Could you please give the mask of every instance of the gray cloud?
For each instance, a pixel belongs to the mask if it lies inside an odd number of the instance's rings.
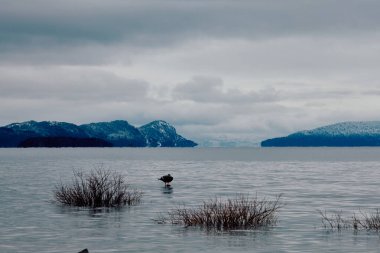
[[[159,34],[172,37],[181,37],[185,34],[203,33],[213,36],[249,36],[259,37],[264,35],[275,36],[294,33],[343,32],[350,30],[372,30],[379,27],[379,18],[377,10],[380,6],[380,2],[373,0],[363,0],[359,2],[354,0],[347,0],[343,2],[334,0],[320,1],[310,1],[290,0],[285,2],[273,0],[265,1],[241,1],[237,3],[229,1],[124,1],[113,0],[105,2],[100,0],[52,2],[47,0],[38,0],[31,2],[26,0],[14,1],[8,0],[3,2],[1,10],[1,29],[11,35],[20,36],[36,35],[38,37],[47,37],[72,41],[85,40],[104,42],[119,40],[123,38],[139,41],[156,40]]]
[[[28,1],[24,0],[16,1],[4,0],[0,12],[0,53],[5,55],[10,61],[9,52],[15,52],[22,51],[24,55],[32,50],[40,52],[44,51],[65,50],[68,55],[73,50],[73,58],[78,47],[82,45],[88,45],[93,48],[93,54],[98,57],[98,62],[102,62],[108,58],[102,51],[108,51],[110,45],[126,45],[131,51],[136,48],[165,47],[197,37],[208,37],[220,39],[238,38],[247,39],[270,39],[282,37],[292,37],[301,35],[316,36],[361,36],[361,34],[376,32],[379,28],[380,18],[377,11],[380,7],[380,2],[373,0],[363,0],[359,2],[354,0],[339,1],[335,0],[319,1],[304,1],[300,0],[278,1],[273,0],[265,1],[239,1],[239,3],[228,1],[121,1],[116,0],[106,1],[75,1],[71,0],[60,2],[45,0]],[[78,59],[65,58],[62,54],[61,62],[75,63]],[[49,59],[54,62],[58,59]]]
[[[177,85],[173,92],[174,98],[182,100],[182,99],[189,100],[197,102],[206,103],[245,103],[272,102],[276,100],[276,91],[272,88],[268,88],[264,90],[257,92],[249,91],[251,92],[244,92],[236,88],[234,89],[223,89],[223,81],[218,78],[214,78],[197,76],[192,78],[189,82]]]
[[[128,102],[145,99],[149,84],[143,81],[123,78],[109,72],[103,70],[87,68],[55,67],[50,67],[30,68],[28,67],[15,69],[4,67],[0,69],[0,87],[1,91],[0,98],[17,99],[45,99],[68,100],[66,101],[76,100],[102,102],[104,101],[113,102]]]

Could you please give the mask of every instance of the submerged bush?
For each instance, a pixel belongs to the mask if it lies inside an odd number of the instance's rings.
[[[251,199],[247,196],[239,195],[235,198],[224,201],[218,197],[207,202],[203,202],[203,205],[193,209],[189,208],[178,208],[170,212],[168,220],[173,224],[182,224],[186,226],[198,226],[210,229],[224,230],[239,229],[254,229],[274,225],[277,221],[277,212],[282,206],[279,201],[281,196],[277,197],[275,201],[262,200],[258,200],[257,197]]]
[[[346,229],[363,230],[369,230],[380,231],[380,212],[378,208],[375,212],[367,214],[359,211],[359,215],[354,214],[351,218],[343,218],[341,212],[329,214],[325,211],[325,212],[318,210],[320,214],[322,219],[322,223],[325,228],[336,230]]]
[[[319,214],[321,215],[321,219],[322,223],[325,228],[334,229],[338,230],[350,228],[352,224],[350,221],[342,216],[342,212],[338,212],[330,214],[329,215],[326,211],[322,212],[321,210],[318,210]]]
[[[74,176],[71,185],[67,185],[62,183],[58,184],[54,192],[55,198],[58,202],[64,205],[95,208],[100,207],[121,207],[127,205],[132,205],[136,204],[141,200],[142,192],[135,190],[130,190],[124,176],[116,171],[106,170],[102,168],[95,169],[86,174],[82,172],[76,171],[73,172]]]

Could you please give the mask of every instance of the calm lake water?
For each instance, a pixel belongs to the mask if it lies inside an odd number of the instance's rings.
[[[380,233],[364,231],[350,231],[334,232],[324,229],[317,210],[340,211],[349,216],[360,211],[372,211],[380,207],[380,148],[269,148],[225,149],[221,148],[167,149],[142,149],[118,148],[78,149],[0,149],[0,252],[77,252],[87,247],[90,252],[295,252],[380,252]],[[271,199],[283,193],[282,201],[285,205],[279,213],[279,223],[272,228],[253,231],[209,232],[196,228],[186,228],[176,225],[158,224],[153,220],[179,205],[196,206],[203,201],[216,197],[232,197],[239,193]],[[144,192],[142,204],[117,211],[105,211],[93,212],[85,209],[63,208],[52,202],[54,185],[61,181],[70,182],[73,170],[89,170],[99,165],[124,173],[132,186]],[[169,172],[175,177],[169,192],[157,178]]]

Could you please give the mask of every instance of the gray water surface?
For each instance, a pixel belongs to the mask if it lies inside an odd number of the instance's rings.
[[[266,148],[228,149],[218,148],[172,149],[108,148],[66,149],[0,149],[0,252],[76,252],[87,247],[90,252],[301,252],[380,252],[380,237],[378,233],[365,231],[350,231],[334,232],[324,229],[317,210],[341,211],[348,216],[361,210],[372,211],[380,207],[380,148]],[[273,199],[280,194],[285,205],[280,211],[278,224],[272,228],[253,231],[243,230],[219,233],[167,224],[157,224],[154,220],[176,207],[183,205],[190,207],[215,197],[234,197],[238,192],[262,198]],[[143,200],[140,205],[116,210],[105,210],[94,212],[86,209],[64,208],[53,202],[53,188],[59,181],[70,182],[73,170],[89,170],[101,166],[124,173],[132,187],[144,191]],[[170,172],[174,177],[171,190],[167,190],[157,178]]]

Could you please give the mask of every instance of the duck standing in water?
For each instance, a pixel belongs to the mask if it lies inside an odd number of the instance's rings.
[[[165,187],[169,187],[171,185],[169,184],[173,179],[173,178],[169,173],[168,175],[162,176],[162,177],[157,180],[159,180],[163,181],[165,183]]]

